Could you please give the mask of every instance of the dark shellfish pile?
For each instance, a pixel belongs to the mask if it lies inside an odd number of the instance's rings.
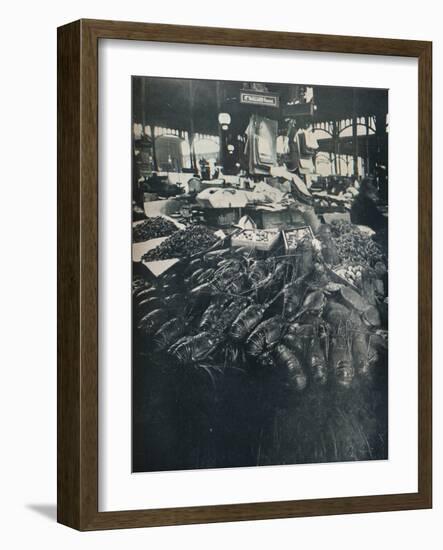
[[[156,238],[168,236],[178,229],[173,222],[161,216],[147,218],[133,227],[133,243],[141,242]]]
[[[164,260],[174,258],[184,258],[189,257],[204,251],[213,245],[219,240],[210,229],[200,225],[196,225],[177,231],[157,247],[147,252],[141,259],[147,261]]]
[[[364,267],[373,267],[379,262],[383,265],[387,266],[387,258],[382,246],[374,237],[369,236],[361,230],[356,225],[343,221],[336,221],[331,223],[331,233],[333,237],[338,256],[337,262],[347,265],[360,265]]]

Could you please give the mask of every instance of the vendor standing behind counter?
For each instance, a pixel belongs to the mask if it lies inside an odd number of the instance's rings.
[[[377,205],[378,201],[378,195],[377,190],[371,178],[365,178],[362,182],[358,196],[355,199],[351,208],[351,220],[353,224],[367,226],[377,232],[383,229],[386,229],[388,225],[388,219],[382,214]]]

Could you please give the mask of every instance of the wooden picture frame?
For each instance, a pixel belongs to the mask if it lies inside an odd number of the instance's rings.
[[[431,371],[432,263],[431,175],[432,165],[432,42],[358,37],[321,35],[94,20],[80,20],[58,28],[58,522],[80,530],[92,530],[326,515],[430,508],[432,504],[432,377]],[[132,40],[329,52],[418,58],[419,113],[418,142],[419,266],[418,449],[418,491],[414,493],[288,501],[107,512],[98,512],[98,220],[98,43],[100,39]]]

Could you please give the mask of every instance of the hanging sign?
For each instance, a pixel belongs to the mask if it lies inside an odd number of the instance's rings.
[[[279,95],[267,92],[263,93],[254,91],[250,91],[240,91],[240,103],[245,104],[250,104],[263,106],[268,107],[279,107]]]

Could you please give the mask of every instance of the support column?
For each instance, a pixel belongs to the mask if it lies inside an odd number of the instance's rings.
[[[340,128],[339,123],[336,122],[338,121],[333,121],[332,125],[333,131],[333,140],[334,158],[334,162],[335,174],[338,175],[339,173],[339,167],[338,158],[339,150],[338,152],[339,147],[338,142],[339,144],[339,138]]]
[[[223,137],[223,134],[220,123],[218,123],[219,150],[218,160],[218,164],[225,168],[225,145]],[[221,106],[222,102],[221,95],[222,97],[221,90],[221,85],[220,81],[216,81],[216,90],[217,112],[217,118],[221,111]]]
[[[368,176],[370,171],[370,163],[369,142],[369,117],[365,115],[366,144],[366,148],[365,167],[365,176]]]
[[[195,173],[197,172],[197,168],[196,161],[194,146],[194,121],[193,117],[194,99],[194,91],[193,82],[191,78],[188,85],[189,97],[189,122],[190,148],[191,166]]]
[[[156,153],[156,137],[154,133],[155,127],[155,126],[151,124],[150,126],[152,143],[152,151],[153,159],[154,169],[157,173],[158,169],[158,165]]]
[[[358,144],[357,121],[357,100],[356,91],[354,88],[353,93],[353,101],[352,124],[352,134],[353,156],[353,168],[354,176],[358,177],[359,173],[358,166]]]

